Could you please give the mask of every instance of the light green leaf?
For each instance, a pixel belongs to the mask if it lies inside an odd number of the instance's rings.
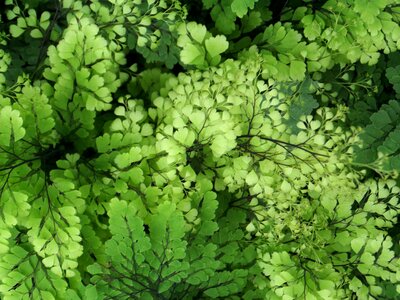
[[[219,36],[208,38],[205,42],[205,46],[208,53],[211,57],[215,57],[220,54],[227,50],[229,46],[229,44],[226,39],[226,37],[222,35],[217,35]]]
[[[131,164],[130,157],[129,153],[121,153],[123,154],[119,154],[115,157],[114,161],[116,164],[118,168],[123,169],[127,167]]]
[[[359,238],[354,238],[351,242],[351,247],[355,253],[359,253],[361,249],[362,249],[366,242],[366,237],[357,237]]]
[[[88,79],[90,75],[90,72],[88,68],[83,68],[81,69],[76,71],[75,75],[76,77],[76,81],[78,85],[82,87],[86,87],[88,83]]]
[[[108,151],[110,147],[110,135],[106,133],[102,136],[98,137],[96,140],[96,146],[99,153],[104,153]]]
[[[300,81],[304,79],[305,75],[306,67],[304,62],[296,60],[295,60],[290,63],[290,77],[294,80],[296,80]]]
[[[281,188],[282,192],[287,193],[289,193],[292,189],[292,187],[288,181],[284,180],[281,185]]]
[[[116,108],[114,112],[116,114],[114,115],[121,116],[125,116],[126,112],[126,110],[124,106],[120,106]]]
[[[142,158],[141,152],[141,148],[139,147],[132,147],[130,150],[129,154],[129,158],[131,162],[137,162],[141,160]]]
[[[138,47],[144,47],[146,44],[148,40],[144,37],[143,36],[139,36],[137,40],[137,43]]]
[[[9,29],[11,34],[14,38],[16,38],[23,34],[25,30],[21,28],[14,24],[12,24]]]
[[[180,55],[181,59],[184,64],[190,64],[201,65],[204,63],[204,59],[205,55],[204,51],[200,46],[196,46],[192,44],[187,44],[181,52]]]
[[[85,299],[99,299],[98,296],[98,294],[95,286],[91,285],[87,286],[86,285],[85,292]]]
[[[199,110],[190,114],[190,120],[193,124],[196,130],[200,130],[204,125],[205,119],[205,115],[203,111],[199,111]]]
[[[103,86],[104,84],[104,79],[101,77],[97,75],[93,75],[95,76],[91,77],[86,87],[92,91],[97,92],[99,88]]]
[[[195,134],[193,131],[189,131],[188,128],[184,127],[186,128],[181,128],[177,131],[174,134],[174,138],[179,142],[185,146],[189,147],[192,146],[195,139]]]
[[[141,135],[144,136],[151,136],[153,133],[153,128],[150,124],[146,123],[144,124],[143,125],[141,131]]]
[[[144,180],[143,173],[142,169],[141,169],[138,167],[134,167],[127,172],[129,176],[131,181],[135,184],[139,184]]]
[[[246,183],[250,186],[251,186],[255,185],[258,181],[258,177],[256,173],[252,170],[246,177]]]
[[[13,138],[13,141],[17,141],[21,139],[25,136],[25,130],[22,126],[23,124],[23,120],[20,116],[19,111],[13,109],[9,106],[5,106],[0,111],[0,144],[7,146],[10,146],[11,139]]]
[[[43,36],[42,32],[38,29],[36,28],[32,30],[30,34],[32,36],[30,37],[37,38],[42,38]]]
[[[327,196],[328,195],[323,195],[321,198],[321,202],[322,206],[328,210],[328,212],[333,213],[335,208],[337,204],[337,200],[335,198]]]
[[[41,23],[48,21],[50,19],[51,15],[48,11],[44,11],[41,15],[40,20]]]
[[[196,22],[190,22],[186,25],[188,31],[195,41],[199,43],[200,44],[202,44],[206,35],[207,31],[206,27],[204,25],[195,23]]]
[[[228,141],[224,136],[220,135],[216,136],[218,137],[215,137],[213,142],[210,148],[211,148],[215,157],[220,157],[224,154],[229,150]]]
[[[233,0],[231,7],[232,11],[240,18],[241,18],[246,14],[247,14],[249,8],[252,9],[254,8],[254,4],[259,0]]]

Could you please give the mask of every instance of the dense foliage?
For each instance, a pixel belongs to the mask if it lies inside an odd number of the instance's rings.
[[[400,299],[400,51],[400,4],[398,0],[364,1],[360,0],[292,1],[248,0],[76,0],[6,0],[0,10],[0,298],[6,300],[29,299],[285,299]]]

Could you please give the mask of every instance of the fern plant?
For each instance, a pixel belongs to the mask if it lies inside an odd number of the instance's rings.
[[[209,23],[194,20],[194,4],[176,0],[158,0],[56,1],[50,5],[45,1],[33,0],[23,2],[7,0],[0,11],[0,292],[1,299],[219,299],[397,299],[400,292],[399,267],[399,151],[398,54],[388,54],[398,50],[398,6],[393,0],[365,5],[360,1],[295,1],[278,6],[271,1],[203,0],[204,9],[212,11]],[[358,106],[363,107],[363,113],[353,113]]]
[[[384,172],[393,172],[397,173],[399,169],[399,145],[398,143],[400,135],[400,128],[398,123],[400,110],[399,101],[397,98],[391,100],[386,104],[382,105],[380,110],[370,116],[370,123],[365,127],[360,135],[361,142],[363,143],[355,148],[355,163],[368,166]],[[398,88],[396,68],[390,67],[386,70],[386,75],[393,88],[397,92]]]

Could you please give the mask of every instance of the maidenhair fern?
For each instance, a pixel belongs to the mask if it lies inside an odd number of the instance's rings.
[[[396,66],[397,67],[389,67],[386,71],[386,75],[392,85],[398,96],[400,95],[400,67]]]
[[[96,23],[107,36],[114,46],[119,49],[123,45],[131,50],[136,49],[145,58],[147,62],[160,62],[164,63],[170,68],[178,62],[179,52],[176,42],[177,37],[176,26],[178,21],[185,16],[185,12],[182,8],[178,1],[152,0],[139,0],[135,1],[110,1],[106,4],[101,1],[94,1],[90,6],[96,17]]]
[[[399,7],[395,1],[288,1],[278,4],[272,1],[204,0],[198,3],[181,0],[106,0],[84,1],[60,0],[49,3],[39,0],[19,1],[7,0],[0,8],[0,297],[5,300],[28,299],[246,299],[396,299],[400,291],[398,217],[400,212],[398,179],[400,155],[399,55]]]
[[[214,220],[216,205],[214,204],[214,212],[209,210],[216,201],[212,192],[207,192],[204,196],[204,202],[200,210],[200,214],[205,217],[199,225],[189,231],[183,215],[171,202],[165,202],[158,207],[158,211],[146,219],[146,224],[138,215],[132,203],[128,205],[125,201],[112,200],[110,204],[110,230],[113,235],[105,244],[105,252],[109,260],[105,265],[96,264],[89,267],[89,271],[93,276],[92,281],[98,291],[99,299],[129,299],[133,298],[150,299],[172,299],[193,298],[202,294],[217,297],[225,297],[242,289],[246,282],[247,271],[242,269],[218,272],[222,264],[216,259],[217,245],[207,241],[207,237],[210,233],[210,224],[214,231],[218,229]],[[184,239],[193,229],[195,235]]]
[[[355,195],[352,184],[346,184],[347,178],[335,178],[335,182],[340,185],[336,190],[332,189],[333,179],[328,177],[327,187],[309,185],[308,192],[302,198],[298,207],[292,206],[296,213],[292,213],[279,220],[275,220],[276,215],[269,214],[270,218],[266,218],[264,222],[270,226],[283,228],[281,234],[277,235],[263,227],[259,230],[269,242],[262,252],[260,264],[264,270],[264,274],[270,279],[270,291],[267,298],[272,299],[281,299],[277,296],[287,295],[296,298],[328,297],[334,299],[345,299],[354,297],[367,299],[377,297],[382,293],[382,289],[379,285],[381,281],[397,282],[396,275],[399,262],[392,250],[393,241],[384,231],[396,224],[400,206],[397,196],[398,190],[394,181],[386,182],[369,182],[360,188],[359,192]]]
[[[380,109],[370,117],[371,123],[365,127],[360,136],[362,143],[361,147],[355,147],[355,155],[356,153],[355,161],[356,163],[370,165],[375,169],[390,172],[398,170],[400,165],[400,149],[399,145],[400,131],[399,119],[400,115],[400,104],[398,99],[391,99],[388,103],[383,105]],[[398,88],[397,79],[398,76],[394,68],[391,67],[387,69],[386,75],[396,92]]]
[[[182,63],[189,65],[194,65],[198,68],[204,68],[209,66],[214,66],[219,64],[221,60],[221,54],[227,50],[229,45],[224,36],[219,35],[213,38],[204,25],[200,25],[190,21],[189,23],[180,25],[179,32],[180,36],[177,43],[182,49],[180,54]]]
[[[267,8],[270,1],[246,0],[245,1],[233,0],[222,1],[216,0],[202,0],[203,8],[208,10],[209,8],[211,17],[215,24],[215,28],[220,32],[227,35],[238,36],[238,33],[242,31],[245,33],[249,32],[260,26],[263,21],[267,21],[271,19],[272,15],[271,11]],[[237,24],[240,19],[241,25]]]
[[[53,273],[42,263],[41,258],[34,254],[27,244],[17,240],[18,245],[13,246],[11,251],[4,255],[0,266],[2,281],[0,289],[4,299],[58,299],[63,298],[67,287],[67,282],[63,279]]]

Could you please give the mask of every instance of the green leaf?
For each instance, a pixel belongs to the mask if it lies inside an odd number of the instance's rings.
[[[259,11],[251,11],[248,16],[246,16],[242,19],[243,27],[243,33],[251,32],[253,30],[262,24],[263,20]],[[243,41],[244,42],[246,38],[243,38],[242,42]]]
[[[200,47],[192,44],[187,44],[183,49],[180,54],[182,62],[185,64],[203,65],[205,56],[204,50]]]
[[[83,68],[75,72],[76,80],[76,81],[79,86],[86,87],[88,83],[88,79],[90,75],[90,73],[89,69],[85,68]]]
[[[236,16],[232,11],[232,10],[228,5],[228,8],[224,7],[221,7],[221,5],[215,5],[211,11],[211,16],[215,23],[216,28],[221,32],[224,34],[228,35],[234,32],[235,28],[235,24]]]
[[[50,20],[51,15],[50,12],[46,11],[45,11],[41,14],[40,18],[40,22],[42,23],[47,21]]]
[[[219,55],[228,49],[229,45],[227,41],[225,36],[219,35],[217,36],[208,38],[205,42],[205,46],[208,53],[211,57],[215,57]]]
[[[9,29],[12,36],[16,38],[23,34],[25,31],[25,30],[14,24],[12,24]]]
[[[189,131],[187,128],[181,128],[179,129],[174,134],[174,138],[179,142],[185,146],[188,147],[192,146],[194,142],[195,138],[195,134],[193,131]]]
[[[391,84],[393,85],[393,87],[398,95],[400,95],[400,66],[395,66],[397,67],[390,67],[386,69],[386,76]]]
[[[290,64],[290,76],[293,80],[297,80],[299,81],[304,79],[305,75],[306,67],[304,62],[300,61],[293,60]]]
[[[310,90],[315,83],[311,79],[307,77],[304,81],[299,84],[298,94],[297,97],[293,97],[292,101],[290,103],[288,110],[289,114],[289,118],[286,122],[292,133],[296,134],[300,132],[300,128],[297,126],[300,121],[301,117],[309,115],[313,112],[312,111],[318,107],[318,102],[313,96]],[[291,92],[288,93],[292,94]]]
[[[210,147],[215,157],[220,157],[228,151],[229,151],[229,141],[224,136],[220,135],[219,135],[215,137],[213,142],[211,146]]]
[[[204,8],[206,9],[210,9],[212,6],[216,5],[218,1],[216,0],[202,0]]]
[[[25,130],[22,126],[23,124],[23,120],[20,116],[20,112],[12,109],[9,105],[0,109],[0,124],[3,124],[0,128],[0,144],[6,146],[10,146],[10,142],[15,142],[21,139],[25,136]]]
[[[304,25],[304,35],[311,41],[315,40],[316,38],[320,37],[321,33],[321,27],[319,23],[314,17],[313,15],[307,15],[303,17],[301,21]]]
[[[130,157],[129,153],[121,153],[123,154],[118,154],[114,160],[118,168],[123,169],[131,165]]]
[[[21,246],[25,246],[28,244],[24,243],[22,245],[13,247],[7,257],[7,259],[0,259],[1,270],[3,270],[0,282],[0,290],[4,299],[22,299],[30,296],[35,298],[56,299],[58,295],[66,294],[67,284],[64,278],[58,277],[47,269],[38,256],[33,253],[29,253],[25,252]],[[32,284],[32,278],[39,279],[38,284]]]
[[[38,29],[36,28],[32,30],[30,34],[33,38],[42,38],[43,36],[42,32]]]
[[[151,136],[153,133],[153,128],[150,124],[146,123],[144,124],[143,125],[141,131],[141,135],[146,137],[147,136]]]
[[[367,125],[359,135],[363,143],[361,146],[354,146],[355,152],[355,157],[354,161],[358,163],[370,164],[373,165],[381,154],[387,155],[382,157],[380,163],[373,167],[384,171],[389,172],[397,168],[398,160],[396,155],[392,155],[397,153],[398,145],[396,138],[398,134],[397,121],[400,116],[400,106],[397,100],[390,100],[387,104],[383,104],[379,110],[370,116],[371,123]]]
[[[88,82],[86,87],[92,91],[95,92],[97,92],[99,88],[103,86],[104,84],[104,79],[101,77],[97,75],[94,75],[94,76],[90,78]]]
[[[206,38],[207,29],[204,25],[198,24],[194,22],[188,22],[190,23],[186,24],[187,29],[191,36],[197,43],[202,44],[204,40],[205,36]]]
[[[254,4],[259,0],[233,0],[231,6],[232,11],[240,18],[242,18],[248,11],[248,9],[252,9],[254,8]]]
[[[257,174],[253,171],[251,171],[246,177],[246,182],[249,186],[253,186],[254,185],[258,182],[258,178]]]
[[[366,242],[366,238],[364,237],[360,237],[352,239],[351,243],[351,247],[352,249],[355,253],[359,253],[364,246]]]

